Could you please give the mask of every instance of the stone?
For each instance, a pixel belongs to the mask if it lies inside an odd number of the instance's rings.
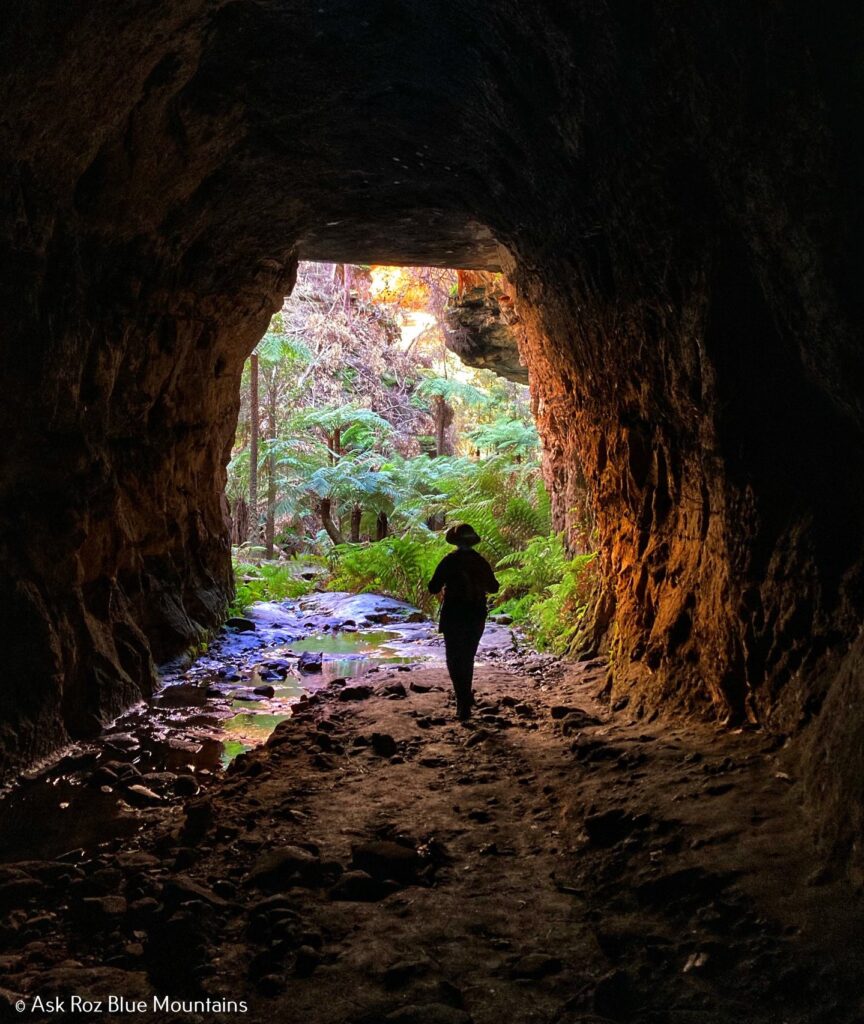
[[[351,684],[343,687],[339,692],[339,701],[358,701],[365,700],[371,697],[374,691],[372,686],[365,684]]]
[[[404,685],[400,681],[383,685],[379,692],[384,695],[393,698],[406,698],[408,694]]]
[[[319,881],[321,873],[321,862],[319,857],[300,847],[288,845],[265,851],[257,859],[247,877],[247,881],[251,884],[270,889],[280,889],[293,884],[309,884]]]
[[[210,889],[186,875],[176,875],[172,878],[167,879],[163,887],[162,895],[166,905],[173,908],[188,902],[200,901],[217,908],[224,908],[228,906],[227,901]]]
[[[322,961],[322,956],[319,950],[309,945],[301,945],[297,950],[295,956],[295,973],[301,977],[307,977],[311,975],[315,969]]]
[[[300,653],[297,664],[299,670],[306,673],[321,672],[323,664],[323,652],[307,652]]]
[[[396,741],[391,735],[377,732],[372,732],[370,739],[372,749],[377,756],[388,758],[392,757],[397,753],[398,747]]]
[[[366,872],[374,878],[381,880],[392,879],[404,884],[409,884],[416,879],[416,875],[420,865],[419,855],[413,847],[386,840],[379,840],[352,846],[352,866]]]
[[[382,899],[393,890],[363,870],[350,870],[343,873],[339,879],[329,892],[329,897],[336,901],[373,902]]]
[[[273,686],[269,685],[260,685],[253,688],[253,693],[268,698],[273,698],[275,695],[275,690]]]
[[[139,783],[136,783],[127,787],[125,791],[126,795],[132,802],[143,805],[150,805],[162,803],[162,797],[153,790]]]
[[[263,996],[273,997],[283,992],[286,986],[285,980],[282,976],[275,974],[268,974],[259,978],[257,982],[257,987]]]
[[[24,877],[20,879],[9,880],[0,884],[0,913],[4,913],[23,905],[30,900],[41,896],[46,888],[43,883],[35,879]]]
[[[253,620],[243,617],[237,616],[227,619],[225,625],[229,628],[233,629],[239,632],[246,632],[257,631],[257,626]]]
[[[550,709],[550,714],[553,720],[560,720],[571,714],[583,715],[584,713],[581,709],[566,705],[553,705]]]
[[[119,896],[106,896],[102,897],[89,897],[82,899],[75,909],[76,917],[83,926],[103,930],[110,930],[126,915],[128,908],[127,900]]]
[[[173,785],[173,789],[175,794],[182,797],[189,797],[197,795],[200,790],[197,780],[192,774],[183,774],[177,776]]]
[[[160,866],[161,862],[155,855],[139,850],[131,850],[129,851],[122,851],[115,855],[114,862],[122,872],[136,876],[155,870]]]

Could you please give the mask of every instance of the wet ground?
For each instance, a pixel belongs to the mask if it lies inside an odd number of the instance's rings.
[[[29,858],[75,857],[115,838],[146,828],[144,811],[168,801],[192,797],[242,753],[263,744],[300,698],[340,681],[374,675],[385,666],[408,667],[442,659],[443,651],[436,625],[408,604],[375,594],[321,593],[288,602],[255,604],[244,618],[234,620],[193,665],[166,670],[160,692],[120,717],[98,741],[71,749],[57,764],[22,776],[17,786],[0,801],[0,863]],[[516,641],[510,629],[490,623],[480,659],[511,649]]]

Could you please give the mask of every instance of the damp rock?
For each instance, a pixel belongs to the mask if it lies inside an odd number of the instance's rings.
[[[239,632],[249,632],[258,630],[255,622],[251,619],[239,616],[235,616],[228,619],[225,624],[229,628]]]

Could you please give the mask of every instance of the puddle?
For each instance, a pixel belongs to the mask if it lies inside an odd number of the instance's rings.
[[[394,631],[376,630],[366,631],[341,631],[333,633],[319,633],[288,645],[288,649],[297,653],[313,651],[327,654],[344,653],[368,653],[387,649],[387,643],[400,640],[400,634]]]
[[[401,640],[401,634],[396,631],[359,629],[355,632],[339,631],[314,634],[269,651],[267,656],[273,660],[290,658],[307,652],[323,655],[320,670],[304,671],[299,667],[292,667],[284,680],[268,681],[274,690],[273,698],[253,702],[234,700],[231,705],[238,713],[221,724],[226,733],[220,758],[223,767],[240,754],[265,742],[279,723],[290,716],[290,706],[282,710],[274,710],[280,703],[291,704],[303,694],[327,686],[334,680],[361,676],[373,667],[390,664],[405,664],[425,659],[401,654],[387,644]],[[267,684],[259,671],[248,681],[257,685]]]

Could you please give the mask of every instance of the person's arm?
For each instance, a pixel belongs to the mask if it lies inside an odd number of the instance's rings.
[[[448,558],[444,557],[438,565],[433,575],[428,584],[428,589],[431,594],[438,594],[446,584],[446,571],[445,564]]]
[[[500,588],[500,584],[493,572],[491,566],[487,561],[486,565],[487,569],[487,580],[485,589],[489,593],[497,593]]]

